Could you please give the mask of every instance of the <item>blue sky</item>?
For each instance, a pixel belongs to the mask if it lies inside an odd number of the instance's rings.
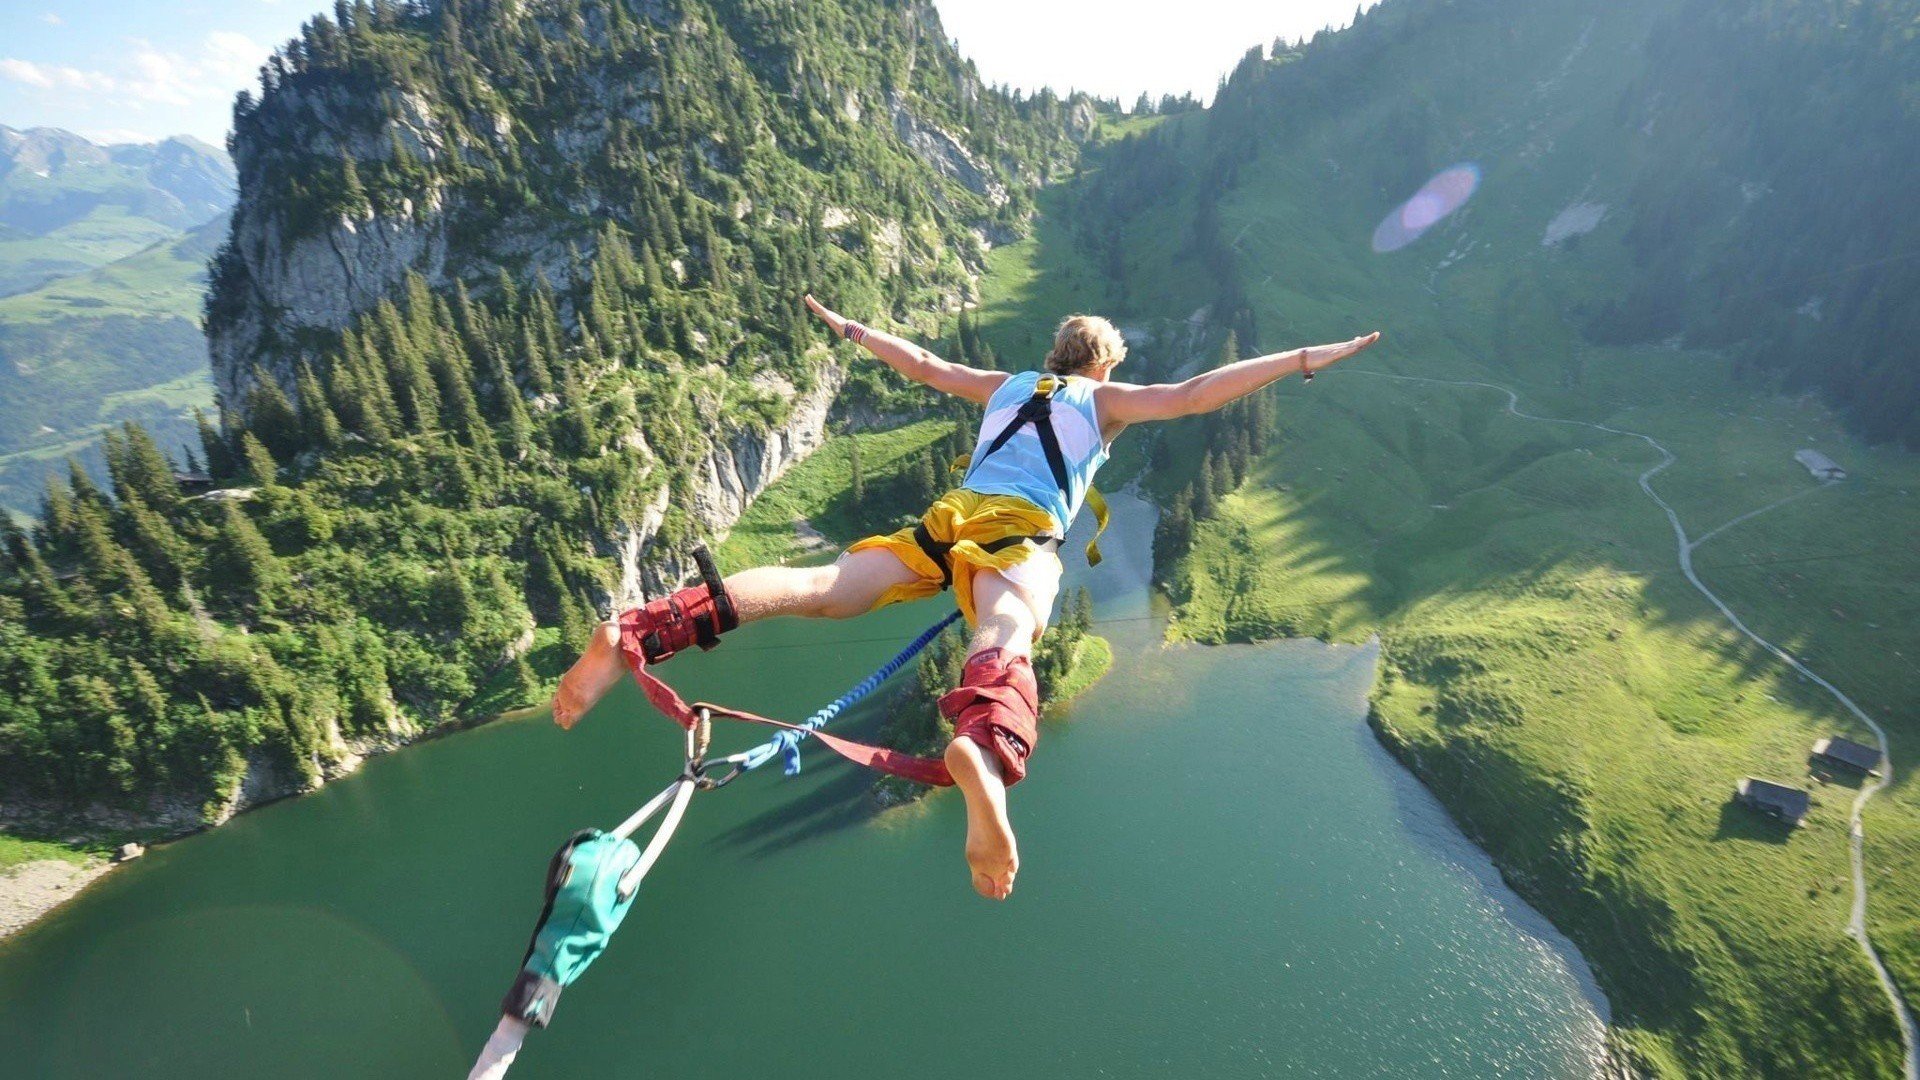
[[[313,13],[332,6],[315,0],[5,0],[0,5],[0,125],[65,127],[100,142],[149,141],[184,132],[218,145],[224,140],[234,93],[255,84],[259,65]],[[1296,37],[1351,19],[1355,0],[1150,0],[936,0],[946,26],[989,81],[1030,88],[1046,84],[1132,99],[1141,91],[1210,94],[1219,76],[1251,45]]]

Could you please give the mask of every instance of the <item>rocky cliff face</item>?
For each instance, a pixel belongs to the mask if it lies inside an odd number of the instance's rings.
[[[821,446],[826,437],[828,417],[841,380],[836,372],[809,391],[794,397],[790,420],[780,428],[762,433],[741,429],[719,443],[696,467],[690,510],[699,533],[719,541],[741,517],[751,502],[789,469]],[[652,544],[663,520],[669,489],[658,488],[646,514],[630,526],[620,543],[621,583],[611,602],[616,610],[642,603],[688,581],[696,572],[690,553],[678,550],[656,550]]]
[[[289,88],[264,98],[254,116],[255,130],[302,133],[299,146],[244,136],[234,139],[234,159],[241,195],[233,214],[225,261],[235,271],[223,285],[222,316],[208,322],[211,367],[222,402],[240,408],[252,383],[255,365],[290,389],[303,351],[297,344],[306,333],[336,334],[383,298],[392,298],[410,270],[421,274],[432,284],[445,287],[448,249],[441,184],[429,183],[390,212],[364,211],[332,215],[315,229],[295,227],[284,204],[266,195],[275,177],[318,155],[371,162],[388,160],[401,148],[428,162],[445,158],[446,138],[428,103],[417,94],[397,94],[394,114],[369,125],[357,90],[341,85]]]
[[[630,6],[620,9],[647,24],[639,33],[590,14],[582,24],[544,27],[539,3],[502,16],[535,48],[564,37],[580,58],[574,69],[542,79],[537,91],[547,108],[535,114],[525,89],[466,99],[466,84],[374,86],[357,71],[290,71],[237,113],[234,152],[241,193],[226,246],[217,261],[207,329],[216,388],[229,413],[244,413],[256,380],[264,375],[292,396],[297,373],[384,300],[399,298],[415,275],[438,297],[463,286],[480,302],[497,295],[503,276],[530,292],[538,281],[552,286],[560,320],[572,333],[583,325],[605,224],[651,239],[668,287],[706,285],[695,276],[714,259],[700,232],[661,235],[649,218],[708,203],[735,222],[729,247],[738,253],[777,229],[840,247],[884,277],[915,275],[935,307],[958,303],[967,276],[977,274],[985,246],[1018,230],[1026,212],[1014,203],[1061,163],[1092,117],[1084,100],[1050,121],[1058,151],[989,154],[953,123],[966,109],[1003,108],[953,54],[930,4],[876,5],[879,21],[857,26],[907,43],[908,65],[941,65],[940,91],[880,88],[856,73],[818,62],[812,44],[699,3]],[[823,372],[799,398],[785,385],[792,411],[771,430],[722,422],[690,476],[668,478],[624,537],[629,585],[655,592],[686,570],[684,555],[647,556],[675,489],[701,535],[722,535],[763,488],[820,443],[839,373]],[[810,93],[834,104],[833,137],[871,156],[877,137],[889,168],[918,178],[938,216],[918,223],[887,191],[835,183],[809,195],[786,184],[761,191],[748,176],[776,175],[792,161],[780,124],[766,113]],[[766,101],[685,101],[690,90],[673,74],[698,61],[715,67],[738,94]],[[791,379],[793,366],[737,354],[696,357],[746,380]],[[579,163],[631,157],[643,145],[650,178],[581,169]],[[481,160],[515,171],[476,184],[470,164]],[[688,128],[690,110],[715,106],[710,129]],[[616,442],[645,447],[648,417],[637,430],[615,434]],[[632,190],[636,180],[669,194],[643,205]],[[686,330],[679,339],[703,351],[710,334]],[[362,182],[335,171],[343,161],[373,194],[348,196]],[[644,368],[652,358],[615,355],[614,364]],[[522,188],[527,201],[501,200],[502,184]],[[768,280],[766,288],[790,293],[800,282]],[[636,46],[650,62],[632,63]]]

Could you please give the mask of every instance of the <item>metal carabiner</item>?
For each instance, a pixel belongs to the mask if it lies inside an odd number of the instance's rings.
[[[745,755],[736,755],[709,762],[700,762],[691,772],[690,777],[701,791],[716,790],[732,782],[746,771]],[[720,769],[729,765],[732,767],[724,774],[716,778],[709,775],[710,771]]]
[[[685,754],[688,769],[691,770],[703,760],[710,746],[711,738],[711,713],[709,708],[703,705],[696,708],[696,722],[686,729]]]

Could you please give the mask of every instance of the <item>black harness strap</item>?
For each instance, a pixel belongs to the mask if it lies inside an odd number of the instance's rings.
[[[1033,394],[1021,405],[1016,414],[968,464],[967,474],[1001,448],[1021,429],[1031,424],[1040,443],[1054,482],[1064,497],[1072,498],[1071,480],[1065,457],[1052,421],[1051,410],[1053,396],[1065,383],[1063,377],[1047,374],[1037,380]],[[932,539],[922,524],[915,528],[915,542],[943,570],[942,590],[951,587],[952,575],[947,554],[952,545],[943,545]],[[1100,526],[1086,548],[1090,566],[1102,561],[1096,539],[1107,523],[1106,503],[1097,490],[1089,484],[1084,496],[1096,514]],[[1015,536],[982,546],[991,553],[1013,544],[1031,541],[1040,546],[1058,547],[1064,543],[1064,537],[1043,536],[1023,537]]]
[[[718,634],[735,629],[738,625],[738,616],[731,597],[724,587],[724,582],[708,549],[702,544],[694,549],[692,554],[701,577],[713,602],[713,610],[718,622],[705,614],[697,615],[694,619],[697,643],[703,649],[710,649],[718,645]]]
[[[1040,379],[1032,396],[1022,404],[1016,415],[974,460],[974,466],[985,460],[1007,443],[1013,435],[1028,424],[1032,424],[1039,439],[1055,483],[1063,493],[1071,491],[1069,475],[1063,452],[1051,421],[1051,403],[1053,394],[1061,384],[1056,377],[1049,375]]]
[[[942,575],[941,591],[951,588],[953,577],[950,554],[954,544],[938,541],[933,537],[923,521],[914,526],[914,541],[934,564],[939,567]],[[991,554],[1019,544],[1032,543],[1041,548],[1058,547],[1062,538],[1046,535],[1023,536],[1014,535],[981,544],[982,549]]]

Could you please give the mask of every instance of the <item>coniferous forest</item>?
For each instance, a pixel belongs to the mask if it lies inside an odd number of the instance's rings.
[[[614,552],[632,522],[649,521],[652,549],[682,551],[701,529],[689,510],[716,447],[781,431],[798,400],[834,391],[844,374],[797,300],[808,288],[878,318],[958,309],[990,237],[1016,236],[1030,214],[1033,189],[1065,167],[1097,104],[986,88],[943,36],[930,7],[857,0],[832,4],[553,2],[343,0],[276,54],[233,112],[242,201],[232,238],[215,258],[207,317],[222,408],[201,420],[199,446],[162,448],[135,426],[108,439],[109,488],[78,471],[49,486],[34,528],[7,527],[0,576],[0,679],[15,689],[0,706],[0,781],[21,803],[110,809],[177,822],[224,816],[249,768],[307,784],[352,752],[460,718],[491,680],[533,685],[526,652],[537,625],[578,641],[609,607],[621,573]],[[380,296],[332,329],[268,317],[248,246],[263,234],[280,252],[374,231],[435,236],[436,265],[362,263],[353,270],[392,277]],[[865,366],[840,393],[843,403],[924,411],[927,402]]]

